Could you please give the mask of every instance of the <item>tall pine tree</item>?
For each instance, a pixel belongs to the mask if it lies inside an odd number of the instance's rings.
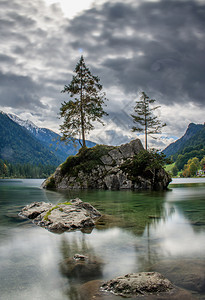
[[[148,135],[161,133],[161,131],[162,127],[166,126],[166,123],[162,124],[158,117],[153,115],[153,111],[159,108],[160,106],[151,107],[150,104],[152,104],[157,100],[153,99],[151,99],[144,93],[146,92],[142,92],[139,101],[136,101],[136,105],[134,108],[136,115],[132,114],[133,122],[137,124],[137,126],[133,126],[132,129],[133,132],[137,131],[140,132],[144,132],[145,136],[145,149],[147,150],[148,145],[147,144],[147,137]],[[152,138],[154,138],[153,135]]]
[[[60,109],[60,116],[64,118],[64,123],[60,127],[61,131],[63,134],[62,139],[69,141],[74,141],[77,136],[82,139],[82,147],[86,147],[85,135],[94,129],[93,121],[97,121],[103,124],[101,118],[105,115],[107,115],[103,108],[104,101],[106,100],[104,91],[102,93],[102,85],[98,82],[100,81],[98,77],[91,74],[90,70],[85,64],[83,56],[82,55],[79,61],[76,66],[75,71],[73,71],[77,74],[73,76],[72,80],[69,85],[65,85],[62,91],[64,93],[68,93],[70,99],[67,103],[65,100]]]

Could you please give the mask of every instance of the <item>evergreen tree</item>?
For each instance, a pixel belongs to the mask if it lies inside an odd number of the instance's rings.
[[[177,176],[177,175],[179,171],[176,165],[174,165],[171,171],[172,175],[173,176]]]
[[[68,93],[70,100],[67,102],[62,103],[60,110],[60,116],[64,118],[64,123],[60,127],[61,131],[63,134],[62,140],[73,141],[74,143],[74,139],[80,132],[80,137],[82,137],[83,144],[80,145],[86,148],[85,135],[94,129],[93,122],[97,121],[103,124],[101,120],[102,116],[107,114],[103,109],[104,100],[106,100],[105,95],[102,91],[102,85],[98,82],[100,81],[98,77],[91,74],[90,70],[85,64],[83,56],[82,56],[77,64],[74,72],[76,73],[69,85],[65,85],[62,91],[64,93]]]
[[[150,104],[152,104],[157,100],[151,99],[144,93],[146,92],[142,92],[139,101],[136,101],[136,105],[134,108],[134,110],[137,115],[132,114],[133,122],[137,124],[137,126],[133,126],[132,129],[133,132],[137,131],[140,132],[144,132],[145,136],[145,148],[147,151],[147,136],[151,134],[156,134],[161,133],[161,131],[162,127],[166,126],[166,123],[162,124],[158,117],[153,115],[153,111],[159,108],[161,106],[151,107],[150,108]],[[153,135],[152,138],[154,138]]]

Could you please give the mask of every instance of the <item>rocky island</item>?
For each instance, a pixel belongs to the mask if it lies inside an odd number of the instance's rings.
[[[104,189],[115,190],[132,189],[141,190],[139,189],[161,190],[166,189],[171,179],[169,175],[161,166],[153,165],[153,158],[149,154],[146,159],[145,154],[150,152],[145,151],[140,140],[136,139],[129,143],[118,146],[113,146],[97,145],[92,148],[81,149],[77,155],[68,157],[66,161],[57,168],[54,174],[44,181],[42,187],[49,189]],[[142,152],[145,158],[137,164],[136,162],[139,157],[142,157]]]
[[[101,215],[100,212],[91,205],[77,198],[67,202],[61,203],[54,205],[50,203],[40,202],[35,202],[24,207],[21,211],[19,215],[26,218],[32,219],[32,222],[37,225],[45,228],[51,231],[61,232],[66,231],[77,230],[81,230],[94,227],[95,223],[95,220],[102,216]]]

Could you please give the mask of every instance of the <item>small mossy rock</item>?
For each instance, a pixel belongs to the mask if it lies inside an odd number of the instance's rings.
[[[39,202],[35,202],[26,206],[22,209],[20,214],[19,215],[26,218],[33,219],[37,218],[38,216],[52,208],[52,204],[51,203]]]
[[[26,217],[32,219],[33,223],[39,226],[43,227],[52,231],[61,232],[69,230],[75,230],[79,229],[82,230],[90,227],[94,227],[95,223],[95,220],[101,216],[100,212],[93,207],[93,206],[88,203],[86,203],[77,198],[69,201],[71,202],[60,203],[56,205],[52,205],[51,203],[40,202],[36,202],[29,205],[23,208],[19,214],[22,217]]]

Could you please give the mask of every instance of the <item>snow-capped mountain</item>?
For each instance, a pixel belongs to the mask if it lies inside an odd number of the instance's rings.
[[[12,124],[8,122],[7,117],[11,121],[18,125],[24,131],[20,130],[21,135],[22,136],[23,132],[28,136],[28,135],[40,143],[40,145],[55,156],[59,162],[63,162],[70,155],[75,155],[78,151],[81,146],[77,140],[77,145],[76,149],[72,144],[65,144],[65,142],[60,141],[60,135],[47,128],[40,128],[33,123],[29,120],[23,120],[14,114],[7,114],[1,111],[0,112],[0,117],[4,115],[7,118],[0,118],[0,122],[8,123],[7,129],[2,129],[2,133],[4,131],[7,136],[13,136],[13,133],[8,131]],[[87,147],[92,147],[96,145],[94,142],[86,141]],[[14,131],[20,128],[12,126],[12,128],[15,128]],[[21,137],[21,141],[19,141],[19,144],[22,144],[22,137]],[[15,137],[15,139],[18,138],[18,133]]]
[[[20,119],[17,115],[9,113],[7,114],[10,119],[18,124],[23,127],[25,127],[25,128],[33,133],[33,131],[36,131],[34,130],[38,131],[39,129],[34,123],[28,120],[24,120]]]
[[[41,128],[34,124],[32,121],[28,120],[23,120],[16,115],[14,114],[9,113],[7,114],[6,114],[11,120],[23,127],[36,137],[39,140],[43,142],[48,143],[48,142],[53,144],[59,142],[61,136],[51,130],[46,128]]]

